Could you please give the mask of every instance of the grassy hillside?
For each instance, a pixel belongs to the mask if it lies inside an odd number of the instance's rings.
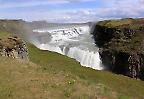
[[[0,38],[2,38],[9,35],[8,32],[2,31],[0,31]]]
[[[0,99],[69,99],[123,99],[142,99],[144,98],[143,93],[144,95],[144,82],[139,80],[132,79],[121,75],[116,75],[112,73],[104,71],[97,71],[89,68],[83,67],[77,62],[73,59],[71,59],[65,56],[57,54],[57,53],[46,51],[42,51],[38,49],[34,46],[30,44],[28,44],[30,62],[3,57],[0,57]],[[1,32],[0,37],[4,37],[8,34],[6,33],[2,33]]]
[[[73,75],[70,73],[60,71],[58,72],[49,72],[41,71],[41,67],[30,62],[25,62],[21,60],[15,60],[8,58],[0,57],[0,61],[4,61],[2,62],[0,62],[0,99],[65,99],[69,98],[74,99],[93,99],[97,97],[101,99],[105,97],[110,98],[114,98],[116,93],[112,91],[106,87],[102,84],[100,84],[90,83],[89,81],[82,79],[77,76]],[[110,97],[111,93],[115,94],[112,97],[111,95]]]
[[[144,92],[144,85],[143,81],[133,79],[119,75],[115,75],[111,73],[102,71],[96,71],[88,68],[82,67],[79,64],[79,63],[74,60],[58,54],[56,53],[45,51],[41,51],[33,46],[29,44],[30,55],[31,61],[35,62],[35,63],[18,60],[12,59],[10,58],[0,57],[0,99],[55,99],[68,99],[66,98],[75,99],[129,99],[140,99],[144,98],[143,96]],[[38,65],[34,64],[36,63],[40,65]]]
[[[94,85],[100,84],[104,85],[106,88],[105,90],[112,90],[119,94],[116,96],[126,96],[138,98],[143,97],[144,90],[144,85],[143,81],[141,81],[133,79],[120,75],[116,75],[109,72],[103,71],[99,71],[93,70],[89,68],[83,67],[81,67],[79,63],[74,60],[69,58],[65,56],[60,55],[56,53],[46,51],[42,51],[36,48],[32,45],[29,45],[29,49],[31,61],[40,65],[41,65],[40,71],[47,72],[56,73],[61,72],[65,73],[69,73],[73,75],[77,76],[81,79],[86,80],[91,84],[96,84]],[[111,91],[110,91],[109,95],[113,94],[111,92]],[[105,92],[104,93],[105,95]]]

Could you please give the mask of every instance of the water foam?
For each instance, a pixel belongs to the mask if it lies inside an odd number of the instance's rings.
[[[98,52],[98,48],[94,43],[94,41],[91,34],[90,33],[90,29],[91,29],[88,25],[85,25],[81,26],[70,27],[55,29],[57,28],[51,29],[52,28],[42,29],[37,29],[32,31],[37,35],[35,39],[39,42],[36,44],[35,45],[42,50],[47,50],[56,52],[67,56],[75,59],[80,62],[81,65],[87,67],[94,68],[92,69],[100,70],[104,69],[101,63],[100,56]]]

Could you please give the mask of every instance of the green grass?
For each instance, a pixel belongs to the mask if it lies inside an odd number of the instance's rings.
[[[0,38],[1,38],[5,37],[9,35],[9,33],[5,31],[0,31]]]
[[[113,73],[103,71],[99,71],[93,70],[89,68],[83,67],[77,62],[74,60],[62,55],[57,54],[57,53],[46,51],[42,51],[30,44],[28,44],[30,60],[33,62],[29,62],[20,60],[11,59],[11,58],[0,57],[0,99],[55,99],[68,99],[66,98],[75,99],[97,99],[95,98],[102,99],[139,99],[144,98],[143,96],[144,92],[144,85],[143,81],[132,79],[124,76],[112,74]]]
[[[120,20],[111,20],[105,25],[110,26],[112,26],[113,27],[127,24],[132,24],[133,19],[122,19]]]
[[[121,28],[123,28],[123,25],[125,27],[130,26],[130,27],[135,29],[136,28],[141,27],[139,26],[143,26],[144,22],[144,19],[137,19],[129,18],[125,18],[123,19],[109,20],[100,21],[96,24],[103,26],[111,27],[115,27],[116,29],[116,27]]]
[[[82,79],[89,81],[91,83],[96,84],[100,84],[104,85],[109,88],[110,88],[116,92],[123,96],[130,97],[138,98],[136,97],[142,98],[144,93],[144,82],[139,80],[132,79],[121,75],[116,75],[109,72],[103,71],[99,71],[84,67],[83,67],[77,62],[76,61],[65,56],[59,55],[59,54],[47,51],[42,51],[36,48],[32,45],[29,45],[30,56],[31,61],[37,64],[41,65],[41,67],[40,71],[47,72],[57,73],[58,72],[64,72],[69,73],[73,75],[75,75]]]
[[[81,79],[81,78],[68,72],[61,71],[57,72],[52,72],[52,70],[47,71],[41,70],[42,67],[33,63],[20,60],[15,60],[10,58],[0,57],[0,99],[68,99],[66,98],[74,99],[97,99],[95,98],[104,99],[102,98],[109,99],[115,99],[117,93],[112,90],[108,87],[105,87],[105,85],[97,83],[92,83],[85,79]],[[112,96],[110,95],[113,94]]]

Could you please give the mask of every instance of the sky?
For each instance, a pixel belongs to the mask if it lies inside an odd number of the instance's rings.
[[[144,0],[0,0],[0,19],[22,19],[26,21],[32,21],[45,20],[49,22],[60,22],[64,23],[73,22],[85,22],[103,20],[108,19],[127,18],[131,17],[132,18],[140,18],[144,17]]]

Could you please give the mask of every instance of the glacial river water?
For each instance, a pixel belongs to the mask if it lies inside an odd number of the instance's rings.
[[[101,63],[100,56],[98,52],[99,49],[98,48],[95,44],[93,37],[90,32],[91,31],[91,27],[90,26],[85,24],[85,25],[67,26],[68,27],[61,26],[58,28],[56,27],[50,28],[36,29],[32,31],[35,33],[35,41],[32,42],[35,46],[42,50],[47,50],[59,53],[63,55],[65,55],[71,58],[73,58],[77,60],[83,66],[92,68],[97,70],[101,70],[104,69]]]

